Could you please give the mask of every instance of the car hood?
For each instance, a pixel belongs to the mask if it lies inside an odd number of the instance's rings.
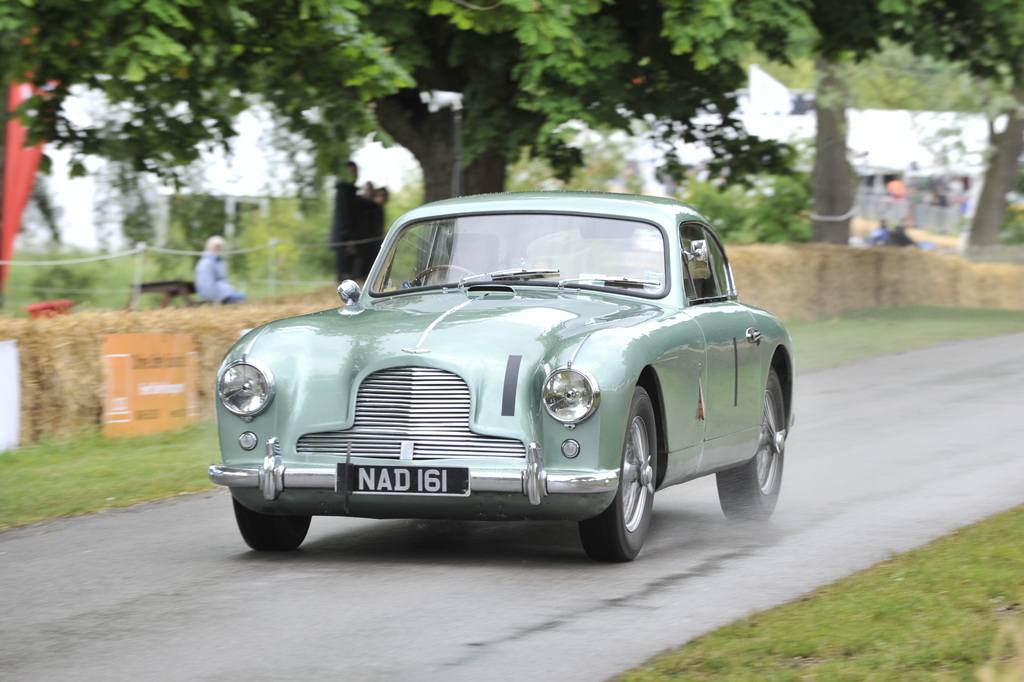
[[[461,362],[473,360],[470,356],[496,357],[511,354],[543,356],[557,362],[559,350],[578,341],[584,336],[608,329],[628,329],[664,314],[664,308],[651,302],[619,296],[606,296],[570,293],[520,293],[487,291],[478,293],[439,293],[371,300],[365,305],[351,306],[273,322],[256,330],[240,342],[247,355],[260,355],[279,346],[291,354],[315,347],[328,352],[328,358],[340,354],[359,357],[362,366],[375,364],[385,358],[404,358],[429,355],[436,359],[447,358]],[[300,346],[294,346],[298,336],[305,339]]]
[[[501,404],[503,387],[508,386],[510,367],[516,367],[519,397],[535,393],[548,372],[570,361],[593,372],[598,368],[619,382],[626,372],[622,360],[630,344],[645,335],[636,328],[672,313],[655,302],[625,297],[566,292],[518,292],[504,291],[430,293],[383,298],[341,308],[272,322],[246,334],[225,358],[226,364],[244,356],[267,367],[275,377],[282,404],[289,405],[289,419],[301,414],[306,428],[342,428],[354,412],[355,388],[372,372],[395,367],[432,367],[455,373],[463,378],[481,405]]]

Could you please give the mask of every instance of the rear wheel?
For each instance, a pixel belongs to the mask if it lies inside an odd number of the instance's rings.
[[[312,516],[283,516],[262,514],[248,509],[233,498],[234,511],[239,530],[247,545],[256,551],[288,551],[296,549],[306,537]]]
[[[633,395],[624,442],[618,490],[612,504],[598,516],[579,522],[580,537],[585,551],[591,558],[602,561],[619,562],[630,561],[637,556],[647,535],[652,512],[657,459],[655,454],[656,438],[654,410],[649,396],[643,388],[637,387]]]
[[[769,374],[765,389],[763,415],[760,437],[755,455],[751,460],[739,468],[724,471],[717,473],[717,484],[721,506],[727,517],[742,520],[764,520],[770,517],[777,503],[781,485],[784,457],[784,448],[786,435],[784,395],[776,372],[773,368]]]

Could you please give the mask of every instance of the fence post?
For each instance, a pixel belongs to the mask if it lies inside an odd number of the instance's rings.
[[[135,270],[133,279],[132,302],[131,307],[132,311],[136,311],[138,307],[138,302],[141,290],[143,271],[144,253],[147,247],[146,242],[136,242],[136,249]]]
[[[268,276],[270,293],[271,297],[276,295],[276,247],[279,243],[279,240],[275,238],[269,241],[268,258]]]

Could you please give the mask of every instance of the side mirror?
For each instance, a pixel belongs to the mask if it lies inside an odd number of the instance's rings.
[[[352,280],[345,280],[337,288],[338,295],[345,305],[359,301],[361,290],[358,284]]]
[[[691,277],[695,280],[703,280],[711,278],[710,255],[710,250],[706,240],[692,240],[690,251],[683,250],[683,258],[688,267]]]
[[[691,251],[687,252],[688,260],[693,261],[707,263],[710,258],[710,250],[706,240],[693,240],[691,243]]]

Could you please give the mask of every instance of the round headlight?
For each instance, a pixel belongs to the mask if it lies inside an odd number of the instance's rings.
[[[254,416],[266,408],[273,396],[273,378],[270,371],[248,360],[241,360],[233,363],[223,370],[218,380],[217,391],[222,404],[231,412],[241,416]]]
[[[553,418],[564,423],[578,423],[590,416],[599,404],[600,392],[596,381],[589,373],[573,368],[561,368],[551,373],[545,380],[542,397],[546,409]]]

